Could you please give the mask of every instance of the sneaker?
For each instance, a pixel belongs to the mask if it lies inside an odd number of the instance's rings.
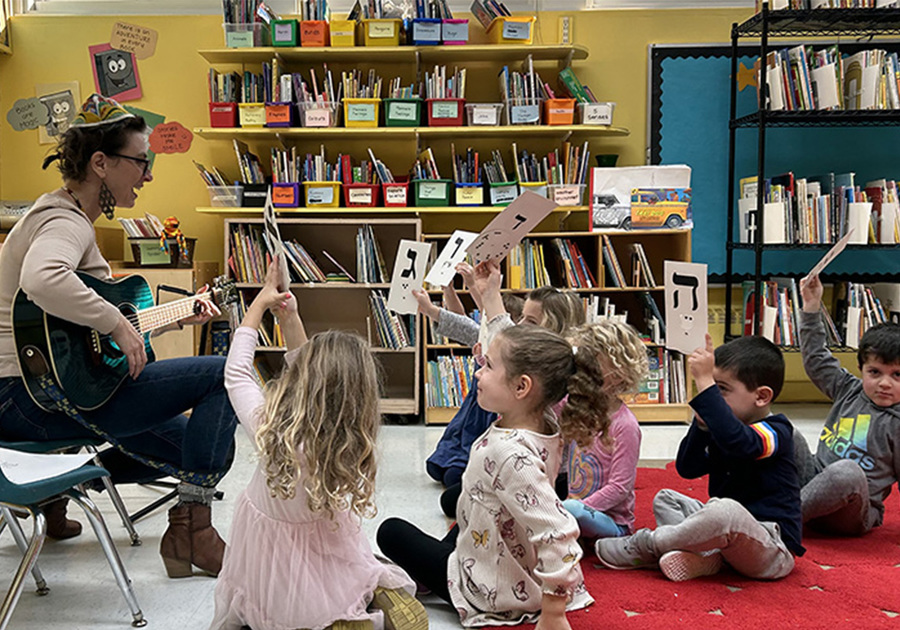
[[[704,576],[713,575],[720,571],[723,563],[722,556],[719,551],[714,551],[703,554],[677,550],[664,553],[659,561],[660,570],[669,579],[676,582],[684,581]]]
[[[644,528],[629,536],[598,539],[595,544],[595,553],[602,564],[611,569],[621,569],[654,568],[657,564],[659,557],[655,547],[651,530]]]
[[[386,630],[428,630],[427,614],[423,605],[414,597],[402,589],[386,589],[378,587],[375,591],[371,607],[382,610],[384,615],[384,626]]]

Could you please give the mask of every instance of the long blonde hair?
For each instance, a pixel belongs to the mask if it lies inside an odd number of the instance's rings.
[[[580,298],[576,293],[550,286],[543,286],[532,290],[528,295],[528,299],[540,303],[543,315],[540,325],[544,328],[563,335],[571,328],[584,324],[585,320],[585,312]]]
[[[335,512],[349,510],[361,516],[375,516],[373,499],[376,464],[375,444],[380,420],[378,409],[379,391],[378,370],[365,341],[356,334],[340,331],[328,331],[313,336],[300,350],[294,362],[266,387],[263,421],[256,436],[270,493],[274,498],[291,499],[296,495],[298,480],[302,469],[308,507],[313,512],[325,511],[331,519]]]

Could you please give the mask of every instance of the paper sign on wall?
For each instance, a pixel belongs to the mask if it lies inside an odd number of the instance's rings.
[[[146,59],[152,56],[155,52],[159,32],[153,29],[123,22],[116,22],[113,27],[110,39],[110,46],[115,49],[133,53],[137,59]]]
[[[49,117],[47,123],[39,128],[39,144],[46,144],[55,143],[59,136],[67,130],[74,119],[82,102],[81,98],[79,82],[74,81],[70,82],[47,84],[35,84],[35,93],[37,97],[47,108]]]
[[[95,83],[96,91],[104,96],[111,97],[120,102],[142,98],[142,91],[135,57],[132,53],[114,49],[107,43],[90,46],[89,51],[92,57],[92,69]]]
[[[149,139],[151,150],[157,153],[185,153],[190,149],[193,137],[193,133],[180,123],[175,121],[162,124],[156,126],[151,133]]]
[[[455,268],[457,264],[465,259],[468,247],[479,234],[461,230],[455,230],[425,278],[425,282],[439,286],[445,286],[449,284],[456,273]]]
[[[432,243],[424,243],[405,239],[401,239],[399,243],[393,270],[391,285],[387,302],[388,309],[401,314],[413,314],[417,312],[418,305],[412,291],[423,287],[426,266]]]
[[[35,129],[46,124],[49,119],[47,108],[38,98],[29,98],[17,100],[7,114],[7,120],[16,131],[22,131],[28,129]]]
[[[664,265],[664,275],[666,318],[666,348],[691,355],[697,348],[705,347],[708,328],[707,264],[680,262],[665,260]]]
[[[489,223],[467,249],[467,253],[473,257],[475,264],[492,259],[503,259],[530,231],[556,208],[558,204],[527,190],[518,197]]]

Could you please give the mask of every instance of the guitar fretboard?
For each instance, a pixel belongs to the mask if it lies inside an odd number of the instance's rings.
[[[140,333],[144,334],[171,324],[195,314],[194,305],[198,300],[209,301],[213,298],[212,293],[201,293],[196,295],[177,300],[164,304],[137,311],[137,323],[136,327]]]

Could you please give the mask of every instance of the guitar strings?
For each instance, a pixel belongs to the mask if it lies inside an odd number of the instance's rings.
[[[139,333],[144,333],[140,324],[141,319],[147,320],[146,314],[154,317],[159,313],[165,314],[168,311],[173,311],[178,310],[174,307],[179,307],[189,303],[193,304],[197,300],[204,300],[209,301],[213,297],[211,293],[201,293],[163,304],[147,308],[137,312],[126,315],[126,318]],[[151,320],[151,323],[170,323],[178,320],[165,321],[165,315],[160,320]],[[152,330],[154,326],[148,327]]]

